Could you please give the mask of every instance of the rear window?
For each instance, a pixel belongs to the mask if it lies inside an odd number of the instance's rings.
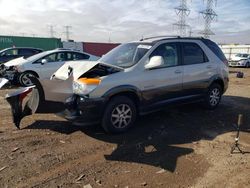
[[[210,40],[204,39],[203,41],[207,46],[220,60],[224,62],[224,61],[228,61],[227,60],[224,54],[220,48],[219,48],[217,44]]]

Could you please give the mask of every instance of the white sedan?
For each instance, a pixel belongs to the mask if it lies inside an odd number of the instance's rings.
[[[58,69],[65,63],[69,61],[86,60],[90,61],[94,61],[99,59],[99,57],[86,53],[82,53],[77,51],[62,49],[55,49],[57,50],[46,51],[30,57],[26,59],[25,58],[21,58],[15,59],[4,64],[7,70],[8,69],[14,70],[14,72],[18,72],[18,81],[20,84],[24,86],[29,86],[33,84],[29,78],[29,76],[34,76],[42,80],[45,79],[49,79],[54,72]]]

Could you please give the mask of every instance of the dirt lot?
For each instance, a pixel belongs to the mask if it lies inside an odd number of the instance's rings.
[[[241,148],[246,152],[250,152],[250,69],[231,69],[231,71],[240,70],[245,73],[245,78],[241,79],[235,77],[235,73],[231,73],[229,89],[223,97],[221,105],[214,111],[206,111],[196,104],[181,106],[142,117],[136,122],[136,127],[121,135],[106,135],[99,126],[85,127],[79,128],[52,114],[45,114],[26,117],[22,122],[20,131],[13,126],[9,107],[3,97],[8,91],[4,90],[0,91],[0,187],[83,187],[89,184],[93,187],[154,187],[240,187],[250,187],[250,153],[242,154],[230,154],[230,148],[234,141],[235,134],[233,124],[237,122],[238,113],[244,114],[244,123],[240,137]]]

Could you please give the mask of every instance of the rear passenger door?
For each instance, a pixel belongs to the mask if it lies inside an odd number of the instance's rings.
[[[208,86],[209,85],[209,81],[212,76],[216,74],[216,63],[211,62],[208,58],[199,44],[195,42],[184,42],[186,43],[182,43],[182,63],[184,68],[183,79],[183,93],[185,96],[190,95],[195,95],[202,94]]]

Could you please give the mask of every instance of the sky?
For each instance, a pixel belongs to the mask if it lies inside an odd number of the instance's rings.
[[[65,39],[65,30],[64,26],[68,25],[73,27],[70,30],[70,38],[76,41],[95,42],[126,42],[139,39],[143,36],[144,37],[163,35],[178,35],[178,29],[172,25],[179,21],[174,8],[179,6],[180,0],[0,0],[0,35],[19,35],[41,37],[49,37],[49,25],[53,25],[55,33],[55,37]],[[250,44],[250,0],[218,0],[214,9],[218,16],[211,25],[211,29],[215,34],[210,38],[218,43],[231,43]],[[205,9],[206,5],[203,0],[187,0],[190,13],[186,20],[187,24],[191,26],[193,36],[200,36],[199,32],[204,29],[204,21],[202,15],[198,13]]]

